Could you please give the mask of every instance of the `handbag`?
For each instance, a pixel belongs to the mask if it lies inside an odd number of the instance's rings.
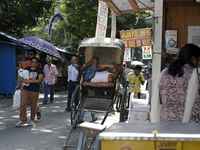
[[[21,90],[16,90],[13,97],[13,106],[11,107],[20,107],[21,95]]]

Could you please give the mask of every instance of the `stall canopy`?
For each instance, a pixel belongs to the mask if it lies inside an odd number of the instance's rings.
[[[153,10],[154,0],[106,0],[107,5],[111,8],[110,9],[116,13],[114,14],[120,15],[122,14],[135,12],[136,10],[140,11]]]

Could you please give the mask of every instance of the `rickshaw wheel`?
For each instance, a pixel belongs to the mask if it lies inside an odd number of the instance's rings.
[[[79,123],[79,117],[80,113],[81,112],[77,111],[78,106],[79,108],[79,101],[81,98],[80,85],[77,85],[73,93],[71,103],[71,124],[73,127],[75,129]]]
[[[121,89],[120,91],[121,95],[121,101],[120,99],[121,104],[120,111],[120,122],[125,122],[126,120],[127,115],[126,104],[126,90],[125,89]]]

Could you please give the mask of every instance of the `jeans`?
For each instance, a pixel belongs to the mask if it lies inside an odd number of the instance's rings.
[[[50,88],[50,102],[53,102],[54,92],[54,85],[49,85],[45,83],[45,92],[43,101],[48,101],[48,88]]]
[[[75,82],[71,81],[69,81],[68,94],[67,108],[70,108],[71,104],[71,102],[72,94],[75,89],[78,84],[79,86],[79,81]]]
[[[81,111],[80,119],[81,121],[84,117],[85,111]],[[92,111],[91,113],[92,119],[92,121],[96,119],[95,114],[94,115]]]

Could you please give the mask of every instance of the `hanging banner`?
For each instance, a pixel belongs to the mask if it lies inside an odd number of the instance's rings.
[[[124,60],[122,61],[131,61],[130,56],[130,52],[131,54],[130,48],[125,48],[124,56]]]
[[[139,30],[135,30],[121,31],[120,34],[120,38],[124,43],[125,41],[125,46],[128,47],[133,48],[131,47],[135,47],[150,46],[151,44],[151,29],[137,29]]]
[[[165,30],[165,49],[172,47],[175,48],[177,47],[177,30]]]
[[[106,34],[107,24],[108,8],[107,4],[101,1],[99,1],[98,12],[97,20],[96,29],[95,38],[95,42],[100,43],[104,43],[104,41]]]
[[[152,59],[152,57],[151,46],[143,46],[142,49],[143,59]]]
[[[111,15],[112,13],[112,19],[111,32],[110,45],[114,45],[116,33],[116,15],[112,10]]]

